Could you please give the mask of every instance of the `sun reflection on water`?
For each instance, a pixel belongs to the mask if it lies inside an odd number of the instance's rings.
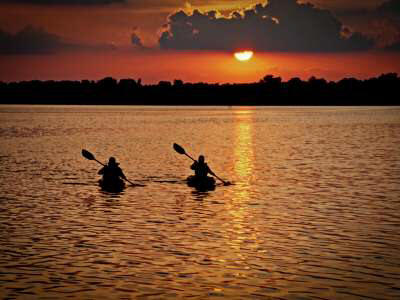
[[[227,251],[230,262],[242,271],[247,270],[248,250],[259,246],[259,230],[257,224],[253,222],[252,210],[250,205],[251,189],[251,182],[254,165],[253,136],[253,110],[242,110],[235,111],[235,119],[233,159],[233,168],[235,175],[235,184],[232,189],[232,201],[226,203],[226,208],[229,215],[229,221],[226,225],[226,240],[229,247]]]
[[[237,120],[235,132],[235,142],[234,155],[235,159],[234,168],[236,175],[241,183],[241,188],[248,187],[248,186],[253,170],[253,162],[254,158],[253,145],[253,138],[252,133],[253,126],[252,111],[246,111],[240,111],[237,115]]]

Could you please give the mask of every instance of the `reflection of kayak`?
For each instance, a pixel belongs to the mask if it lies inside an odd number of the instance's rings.
[[[212,177],[199,177],[192,175],[187,178],[187,182],[188,186],[196,188],[198,190],[214,190],[216,185],[216,182],[214,178]]]
[[[125,185],[124,181],[120,179],[116,181],[105,181],[102,179],[100,179],[99,182],[99,186],[100,186],[102,190],[112,193],[118,193],[123,191],[125,187]]]

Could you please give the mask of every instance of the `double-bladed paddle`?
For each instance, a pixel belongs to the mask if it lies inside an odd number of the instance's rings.
[[[89,160],[93,160],[102,165],[103,166],[105,166],[105,164],[104,164],[95,158],[95,156],[90,152],[84,149],[82,149],[82,154],[85,158]],[[131,185],[136,186],[144,186],[146,185],[136,184],[125,178],[122,178],[125,180],[131,184]]]
[[[191,159],[195,162],[197,162],[197,160],[196,160],[188,154],[186,153],[185,149],[181,146],[175,143],[173,145],[174,150],[178,153],[184,155],[185,155]],[[215,174],[211,174],[213,175],[218,179],[226,186],[232,184],[228,181],[225,181]]]

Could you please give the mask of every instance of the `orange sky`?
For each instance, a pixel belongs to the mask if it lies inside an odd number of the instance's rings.
[[[161,80],[173,81],[175,79],[181,79],[187,82],[256,82],[268,74],[282,77],[287,80],[293,77],[299,77],[305,80],[312,76],[336,81],[346,77],[368,78],[389,72],[396,72],[400,74],[400,54],[368,53],[334,54],[300,54],[256,53],[250,61],[240,62],[233,57],[232,53],[206,52],[149,51],[145,52],[128,52],[85,53],[61,54],[45,56],[37,55],[0,57],[0,63],[2,67],[0,71],[0,81],[13,81],[37,79],[42,80],[74,80],[91,79],[96,80],[107,76],[111,76],[118,79],[125,78],[142,79],[144,83],[156,83]]]
[[[145,83],[151,83],[166,80],[180,79],[193,82],[203,81],[210,82],[254,82],[269,74],[289,79],[296,76],[307,80],[310,76],[323,77],[330,80],[338,80],[344,77],[366,78],[388,72],[400,72],[400,52],[387,52],[372,50],[361,52],[338,53],[332,54],[315,53],[309,54],[292,52],[284,53],[271,53],[255,50],[255,56],[249,62],[237,62],[231,52],[159,50],[158,41],[162,27],[167,21],[167,17],[181,8],[190,11],[197,7],[203,10],[216,9],[226,14],[234,9],[242,9],[264,1],[243,0],[239,1],[217,0],[202,0],[185,1],[181,0],[137,1],[128,0],[124,4],[83,6],[69,5],[58,5],[4,4],[5,1],[0,2],[0,30],[14,34],[29,24],[59,36],[64,42],[95,46],[90,50],[86,49],[48,54],[0,55],[0,81],[14,81],[38,79],[44,80],[83,79],[98,79],[108,76],[118,78],[142,78]],[[342,12],[363,9],[373,9],[386,0],[365,0],[361,1],[333,0],[309,0],[319,7],[331,10],[341,20],[346,20],[347,13],[340,17]],[[135,50],[130,41],[133,32],[139,36],[146,50]],[[360,21],[352,15],[352,21],[358,29],[369,24],[367,19]],[[116,49],[107,51],[96,49],[97,45],[115,45]],[[393,34],[396,35],[396,27]]]

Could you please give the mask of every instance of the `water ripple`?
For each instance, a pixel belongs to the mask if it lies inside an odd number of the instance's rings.
[[[398,299],[400,295],[400,186],[400,110],[395,108],[261,108],[252,110],[216,108],[70,107],[26,107],[1,107],[0,134],[1,140],[0,155],[0,298],[9,299],[219,299]],[[82,148],[93,149],[100,160],[105,161],[112,155],[116,156],[128,177],[146,187],[128,187],[121,195],[101,192],[96,182],[99,165],[83,159],[79,153]],[[215,191],[199,192],[185,185],[191,161],[173,152],[170,145],[174,142],[182,143],[191,155],[205,154],[215,173],[236,184],[229,186],[218,185]]]

